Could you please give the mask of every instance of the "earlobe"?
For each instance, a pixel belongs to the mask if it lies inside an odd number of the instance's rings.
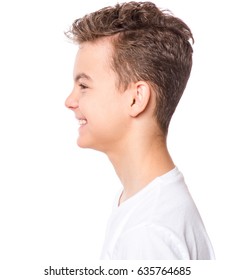
[[[148,103],[149,105],[150,95],[151,93],[149,85],[146,82],[142,81],[143,82],[137,82],[131,92],[131,99],[130,114],[132,117],[136,117],[140,114],[144,112],[147,107]]]

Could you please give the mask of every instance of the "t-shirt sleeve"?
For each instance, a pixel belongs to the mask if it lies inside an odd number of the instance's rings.
[[[189,256],[188,250],[185,243],[168,229],[163,227],[158,227],[154,225],[143,225],[131,229],[124,233],[120,237],[116,243],[113,253],[112,259],[121,260],[169,260],[190,259]]]

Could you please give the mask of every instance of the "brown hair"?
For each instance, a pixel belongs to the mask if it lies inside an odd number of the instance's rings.
[[[113,50],[111,66],[117,74],[119,85],[125,89],[127,88],[130,82],[135,82],[141,80],[147,81],[156,93],[156,106],[155,113],[156,119],[163,132],[167,134],[169,123],[188,81],[192,65],[192,56],[193,50],[189,41],[190,39],[194,42],[192,34],[188,26],[181,20],[175,17],[168,11],[161,10],[154,4],[150,2],[128,2],[130,3],[117,4],[113,7],[107,7],[86,15],[82,18],[75,20],[70,30],[65,34],[71,39],[79,44],[108,36],[112,39]]]

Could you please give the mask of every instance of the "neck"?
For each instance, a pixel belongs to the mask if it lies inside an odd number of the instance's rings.
[[[145,143],[145,140],[139,141],[129,141],[129,145],[125,143],[124,148],[115,153],[108,154],[108,156],[113,165],[118,176],[124,188],[123,192],[121,196],[120,203],[124,202],[126,200],[135,194],[142,189],[155,178],[160,176],[166,173],[174,168],[175,166],[170,156],[167,148],[166,141],[165,137],[153,136],[155,137],[149,138]]]

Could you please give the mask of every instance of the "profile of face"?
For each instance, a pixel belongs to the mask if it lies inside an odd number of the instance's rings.
[[[99,41],[97,42],[90,42],[82,43],[79,48],[76,57],[74,67],[74,86],[72,91],[66,100],[65,105],[74,112],[75,116],[78,121],[79,127],[79,135],[77,141],[78,146],[85,148],[90,148],[105,152],[107,153],[113,149],[119,146],[127,134],[126,119],[128,116],[126,109],[125,94],[120,92],[117,88],[116,83],[116,75],[110,66],[109,61],[111,54],[111,47],[109,42],[105,41]]]

